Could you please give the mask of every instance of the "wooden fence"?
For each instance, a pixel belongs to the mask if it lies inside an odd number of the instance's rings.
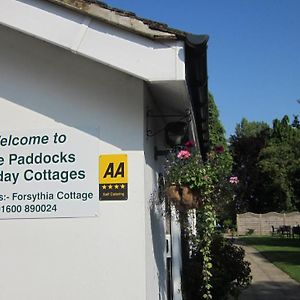
[[[300,225],[300,212],[282,213],[271,212],[264,214],[257,214],[248,212],[243,214],[237,214],[237,231],[238,235],[243,235],[248,233],[252,233],[259,235],[267,235],[272,233],[272,227],[277,228],[284,225],[291,226],[295,226]]]

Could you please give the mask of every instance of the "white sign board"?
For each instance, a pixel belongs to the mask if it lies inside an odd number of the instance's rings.
[[[79,217],[84,216],[95,216],[97,211],[98,197],[98,139],[88,134],[78,130],[66,127],[61,128],[0,133],[0,219],[21,218]]]

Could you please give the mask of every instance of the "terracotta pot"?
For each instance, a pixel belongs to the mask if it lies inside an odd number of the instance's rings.
[[[180,190],[179,186],[175,185],[171,185],[166,188],[166,196],[167,196],[169,200],[176,203],[176,202],[180,202],[181,201],[181,197]]]
[[[194,208],[195,204],[194,194],[190,188],[186,187],[182,187],[182,198],[181,200],[184,205],[188,208]]]
[[[187,186],[183,186],[171,185],[166,190],[166,195],[171,202],[175,205],[177,209],[181,210],[186,209],[193,209],[201,207],[202,203],[201,197],[199,192],[192,190],[188,187]]]

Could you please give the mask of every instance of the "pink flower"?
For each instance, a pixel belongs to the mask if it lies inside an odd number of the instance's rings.
[[[238,177],[236,176],[231,176],[229,180],[230,183],[233,184],[238,184],[239,182]]]
[[[190,157],[191,155],[189,151],[185,150],[181,150],[177,155],[177,158],[182,159],[186,159]]]

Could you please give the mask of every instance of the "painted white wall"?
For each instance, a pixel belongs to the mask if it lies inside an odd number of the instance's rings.
[[[173,269],[172,267],[173,285],[173,292],[174,290],[173,300],[182,300],[182,286],[181,282],[182,278],[181,279],[182,269],[182,261],[181,240],[181,230],[180,225],[176,216],[176,213],[174,207],[173,209],[173,216],[171,224],[172,232],[172,263]]]
[[[117,153],[124,152],[128,154],[129,176],[129,197],[128,201],[99,202],[98,217],[85,218],[0,220],[0,274],[1,278],[0,299],[11,300],[77,300],[94,299],[117,300],[122,299],[139,300],[146,299],[146,292],[150,290],[156,279],[155,268],[146,274],[146,261],[153,263],[153,257],[146,260],[145,256],[151,254],[150,245],[152,240],[144,235],[149,231],[149,222],[145,227],[144,177],[145,173],[144,164],[144,87],[142,81],[70,53],[62,49],[15,32],[10,29],[0,27],[0,131],[38,129],[60,126],[69,126],[99,138],[99,153]],[[152,285],[146,285],[146,280],[153,276]],[[157,296],[157,285],[154,290]]]
[[[166,253],[165,220],[163,207],[158,198],[158,176],[161,171],[161,166],[154,158],[154,146],[159,146],[162,142],[162,136],[160,135],[152,137],[147,137],[146,134],[144,140],[145,162],[145,207],[146,211],[145,220],[146,263],[146,278],[147,300],[157,299],[159,300],[163,300],[167,299],[167,281],[166,258]],[[156,109],[154,102],[148,87],[145,84],[144,88],[145,106],[145,116],[149,109]],[[147,125],[152,129],[159,127],[160,121],[157,119],[145,118],[145,129],[147,129]]]
[[[165,162],[165,156],[159,156],[155,161],[154,154],[154,147],[160,150],[164,150],[169,147],[165,144],[165,138],[163,129],[167,122],[174,121],[174,119],[165,117],[155,118],[149,117],[145,119],[145,128],[151,130],[155,135],[149,137],[145,136],[144,144],[145,158],[145,175],[146,225],[146,254],[147,300],[157,299],[162,300],[167,299],[167,291],[168,293],[167,280],[166,249],[166,217],[165,204],[163,199],[159,199],[159,173],[163,173],[163,165]],[[172,271],[171,294],[174,300],[182,300],[181,279],[182,262],[181,257],[181,232],[178,217],[174,209],[173,209],[171,217],[171,251]],[[153,115],[163,115],[167,113],[169,108],[168,106],[156,101],[146,84],[144,89],[145,95],[145,116],[150,110]]]
[[[181,80],[185,80],[184,45],[183,41],[153,41],[130,32],[113,27],[98,21],[87,16],[48,2],[41,0],[0,0],[0,23],[40,39],[67,49],[117,69],[124,72],[148,81]]]

